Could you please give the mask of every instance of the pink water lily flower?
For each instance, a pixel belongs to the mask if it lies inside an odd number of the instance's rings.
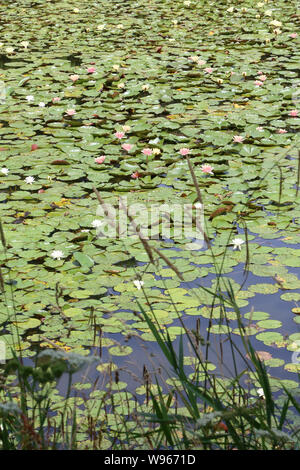
[[[237,135],[233,137],[233,141],[236,143],[242,143],[244,141],[244,137],[242,136]]]
[[[148,148],[146,148],[142,150],[142,153],[147,156],[150,156],[152,153],[153,152],[152,149]]]
[[[122,143],[122,147],[125,151],[129,152],[133,147],[133,145],[128,143],[126,144],[127,143],[123,144]]]
[[[94,67],[90,67],[87,69],[87,73],[92,74],[95,72],[96,72],[96,68]]]
[[[181,148],[179,151],[182,156],[188,155],[190,151],[190,149],[186,148]]]
[[[131,174],[131,178],[136,179],[137,179],[141,176],[140,175],[137,171],[135,173]]]
[[[265,75],[260,75],[259,78],[260,81],[265,82],[263,81],[267,80],[267,76]]]
[[[297,117],[299,113],[298,110],[293,110],[289,112],[289,115],[293,117]]]
[[[52,97],[52,102],[55,103],[59,102],[61,99],[60,97],[54,97],[53,99]]]
[[[118,131],[114,133],[114,134],[116,138],[121,139],[125,136],[125,133],[124,132],[120,132]]]
[[[258,87],[263,85],[263,82],[259,80],[257,80],[253,83]]]
[[[213,167],[211,165],[207,164],[203,164],[200,168],[201,169],[203,173],[208,174],[212,174],[213,176]]]
[[[66,112],[67,115],[72,116],[76,114],[76,113],[75,109],[68,109]]]
[[[283,134],[287,133],[287,130],[281,128],[276,132],[279,134]]]
[[[204,69],[205,72],[211,74],[213,71],[213,69],[209,67],[208,67]]]
[[[71,75],[70,78],[73,82],[77,81],[79,79],[79,75],[78,75],[74,74],[76,75]]]
[[[95,158],[94,161],[99,164],[101,164],[105,161],[106,157],[107,156],[102,155],[102,156]]]
[[[294,39],[295,38],[299,35],[296,33],[291,33],[289,36],[289,37]]]

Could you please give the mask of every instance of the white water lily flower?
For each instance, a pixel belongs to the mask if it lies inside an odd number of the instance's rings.
[[[30,95],[28,95],[27,97],[26,95],[26,100],[29,102],[34,101],[34,96]]]
[[[20,44],[25,48],[23,49],[27,49],[29,45],[29,42],[27,41],[22,41]]]
[[[236,238],[232,240],[232,244],[234,245],[233,250],[237,249],[241,250],[241,245],[246,242],[245,241],[239,238]]]
[[[93,220],[91,224],[92,226],[92,227],[96,228],[100,227],[103,223],[103,221],[95,219],[96,220]]]
[[[138,290],[140,290],[143,285],[144,285],[144,282],[139,280],[134,280],[133,283]]]
[[[45,107],[45,103],[44,102],[40,102],[39,105],[39,107]]]
[[[29,176],[25,178],[25,181],[26,183],[31,185],[35,180],[35,178],[31,176]]]
[[[51,254],[50,256],[54,259],[61,260],[61,259],[64,255],[64,253],[60,250],[54,250]]]
[[[273,26],[278,27],[282,26],[282,22],[275,20],[274,20],[269,23],[269,24]]]
[[[264,398],[265,398],[264,392],[263,388],[259,388],[258,390],[257,388],[257,393],[259,397]]]
[[[5,167],[4,166],[1,170],[1,173],[5,174],[3,175],[8,175],[9,171],[9,169]]]

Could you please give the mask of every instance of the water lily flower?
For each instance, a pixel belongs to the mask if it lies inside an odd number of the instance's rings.
[[[90,74],[92,74],[96,72],[96,68],[92,67],[90,67],[87,69],[87,73]]]
[[[126,144],[127,143],[123,144],[122,143],[122,147],[125,151],[129,152],[133,147],[133,145],[128,143]]]
[[[294,39],[295,38],[299,35],[296,33],[291,33],[289,36],[289,37]]]
[[[28,41],[23,41],[20,43],[24,48],[26,51],[27,47],[28,49],[29,43]]]
[[[115,137],[119,139],[122,139],[125,135],[125,133],[123,132],[118,131],[114,133]]]
[[[52,102],[55,103],[59,102],[61,99],[60,97],[54,97],[53,99],[52,97]]]
[[[73,74],[75,75],[71,75],[70,78],[73,82],[75,82],[80,78],[79,75]]]
[[[236,143],[242,143],[244,141],[244,137],[242,136],[237,135],[233,137],[233,141]]]
[[[190,151],[190,149],[186,148],[181,148],[179,151],[182,156],[188,155]]]
[[[209,74],[211,74],[213,71],[214,70],[210,67],[208,67],[204,69],[205,72]]]
[[[289,115],[293,117],[297,117],[299,112],[297,111],[299,110],[293,110],[289,112]]]
[[[145,84],[142,86],[142,90],[145,91],[147,91],[149,89],[150,85],[149,84]]]
[[[191,56],[188,58],[194,62],[198,62],[199,58],[198,56]]]
[[[37,144],[32,144],[31,147],[31,151],[34,151],[38,149],[39,148]]]
[[[99,220],[100,219],[96,219],[92,221],[91,226],[95,228],[98,228],[103,225],[103,221]]]
[[[153,149],[153,152],[151,152],[155,155],[157,155],[161,153],[161,150],[157,148]]]
[[[278,27],[282,26],[282,22],[276,20],[272,20],[269,24],[273,26]]]
[[[76,114],[76,113],[75,109],[68,109],[67,111],[66,109],[66,114],[70,116],[72,116]]]
[[[266,10],[264,14],[266,15],[264,16],[272,16],[273,15],[273,11],[271,10]]]
[[[103,24],[102,25],[98,25],[97,28],[98,30],[102,31],[105,27],[107,25]]]
[[[153,155],[152,154],[152,149],[148,148],[144,148],[142,151],[143,154],[147,156]]]
[[[260,132],[264,131],[263,127],[259,126],[255,129]]]
[[[112,68],[114,69],[112,70],[118,71],[120,67],[120,65],[116,64],[114,64]]]
[[[123,125],[122,128],[125,133],[130,131],[131,130],[131,126],[125,125]]]
[[[199,59],[197,62],[197,64],[201,66],[206,64],[206,61],[202,59]]]
[[[29,102],[34,101],[34,96],[30,95],[28,95],[27,97],[26,95],[26,100]]]
[[[126,85],[122,82],[117,85],[117,86],[119,89],[123,89],[125,86]]]
[[[257,80],[254,82],[257,87],[264,85],[263,84],[263,82],[259,80]]]
[[[14,52],[14,48],[9,46],[9,47],[6,48],[6,53],[10,54]]]
[[[213,167],[211,165],[207,164],[203,164],[200,168],[201,169],[203,173],[208,174],[212,174],[213,176]]]
[[[140,173],[139,175],[138,171],[134,172],[136,173],[131,174],[131,178],[136,179],[138,179],[140,177]]]
[[[102,155],[102,156],[95,158],[95,159],[94,161],[99,164],[101,164],[105,161],[106,157],[107,156]]]
[[[33,185],[32,184],[35,180],[35,178],[31,176],[29,176],[25,178],[26,185],[27,184]]]
[[[143,285],[144,285],[144,282],[139,280],[134,280],[133,283],[138,290],[140,290]]]
[[[61,260],[61,259],[64,255],[64,253],[60,250],[55,250],[49,255],[54,259]]]
[[[257,388],[257,393],[259,397],[264,398],[265,398],[264,392],[263,388],[259,388],[258,390]]]
[[[287,130],[281,128],[276,132],[279,134],[283,134],[287,133]]]
[[[239,238],[236,238],[232,240],[232,244],[234,245],[233,250],[237,249],[241,251],[241,245],[246,242],[245,241]]]
[[[1,173],[5,175],[8,175],[9,171],[9,169],[5,167],[4,166],[1,170]]]
[[[264,82],[267,78],[267,76],[266,75],[260,74],[259,79],[260,81]]]

